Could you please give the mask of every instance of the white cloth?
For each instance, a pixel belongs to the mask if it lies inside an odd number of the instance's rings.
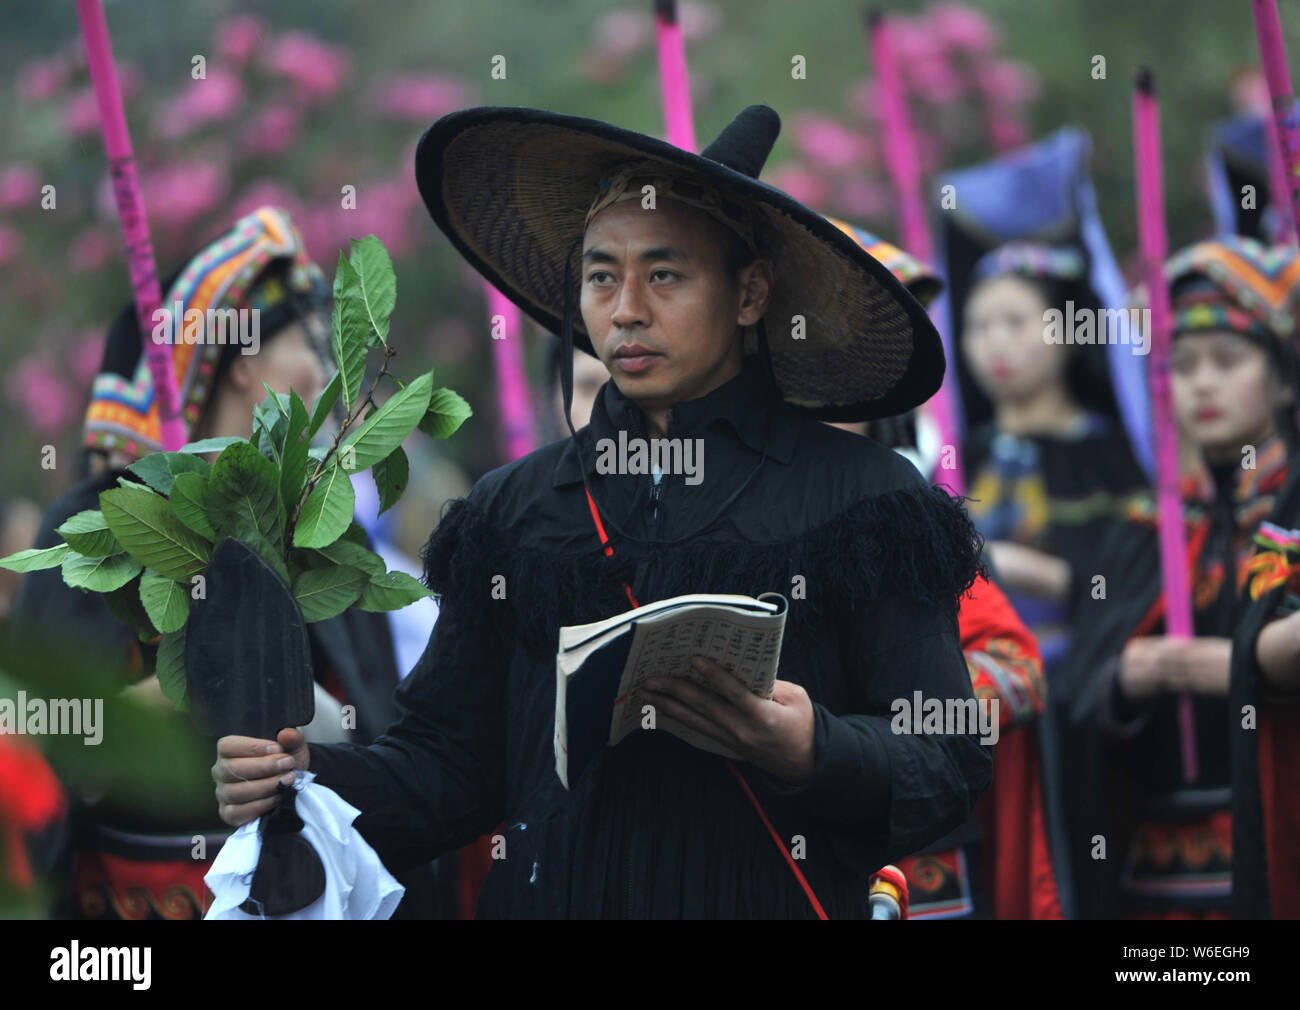
[[[387,870],[374,850],[351,824],[360,813],[331,789],[314,783],[315,773],[297,772],[295,810],[304,822],[302,833],[320,856],[325,872],[326,887],[318,901],[295,913],[272,917],[245,913],[239,907],[248,897],[261,846],[259,819],[239,827],[226,841],[204,879],[215,899],[204,919],[389,919],[404,894],[404,888]]]

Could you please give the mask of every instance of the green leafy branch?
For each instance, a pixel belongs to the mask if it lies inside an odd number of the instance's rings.
[[[188,444],[176,452],[153,453],[130,465],[116,487],[100,493],[100,509],[78,512],[57,529],[65,542],[49,549],[31,549],[0,559],[0,567],[23,573],[60,566],[66,585],[102,594],[110,610],[137,630],[142,641],[158,641],[157,673],[165,693],[184,708],[184,634],[191,601],[205,597],[203,573],[217,544],[229,536],[247,543],[287,583],[308,623],[329,619],[354,606],[369,611],[397,610],[431,594],[419,581],[404,573],[388,571],[382,558],[367,548],[365,532],[353,519],[355,503],[351,474],[371,469],[383,513],[397,503],[408,484],[409,464],[401,443],[417,428],[434,438],[449,438],[472,413],[467,403],[451,389],[434,389],[432,370],[403,385],[387,369],[396,352],[387,344],[389,319],[396,302],[395,278],[388,254],[376,236],[351,243],[350,257],[340,256],[334,281],[331,343],[338,370],[309,412],[297,392],[278,394],[267,386],[268,397],[254,409],[252,438],[210,438]],[[311,445],[340,401],[346,414],[327,448]],[[382,364],[363,396],[361,390],[369,351],[382,350]],[[383,379],[392,377],[399,388],[378,406],[374,397]]]

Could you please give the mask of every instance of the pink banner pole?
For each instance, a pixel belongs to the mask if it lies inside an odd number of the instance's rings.
[[[1271,239],[1280,244],[1294,244],[1296,240],[1294,222],[1288,206],[1288,197],[1287,174],[1275,123],[1265,122],[1265,133],[1268,155],[1270,198],[1269,202],[1277,223],[1278,231]]]
[[[150,340],[144,335],[153,333],[155,312],[160,306],[162,297],[136,167],[104,13],[99,0],[77,0],[77,7],[109,168],[112,187],[124,235],[127,257],[145,355],[159,409],[162,447],[170,452],[180,448],[186,441],[185,427],[179,413],[178,394],[171,361],[170,344]]]
[[[898,197],[901,242],[907,251],[924,262],[932,262],[932,247],[921,187],[921,175],[916,145],[890,40],[887,20],[879,10],[872,10],[868,16],[869,46],[879,88],[887,167]],[[960,443],[952,390],[957,374],[955,364],[949,361],[941,388],[927,403],[938,426],[943,446],[951,448],[952,466],[944,471],[944,480],[956,494],[963,494],[965,488],[959,449]]]
[[[675,146],[694,153],[696,148],[688,74],[683,36],[678,20],[675,0],[655,0],[656,41],[662,100],[665,121],[666,139]]]
[[[1133,97],[1133,125],[1138,208],[1140,258],[1150,306],[1151,344],[1148,362],[1156,456],[1160,554],[1166,614],[1166,633],[1172,637],[1185,638],[1193,635],[1192,612],[1179,480],[1178,435],[1174,418],[1170,380],[1170,302],[1164,266],[1167,256],[1159,115],[1152,74],[1144,67],[1137,72]],[[1197,778],[1197,755],[1191,698],[1185,694],[1179,698],[1178,709],[1183,775],[1188,783]]]
[[[490,284],[485,282],[484,286],[490,321],[502,316],[504,336],[493,340],[493,355],[498,387],[498,397],[502,420],[501,429],[502,447],[508,462],[517,459],[536,449],[536,436],[533,413],[523,359],[521,315],[516,305]]]
[[[1293,237],[1300,232],[1300,126],[1283,44],[1276,0],[1252,0],[1253,9],[1262,62],[1272,104],[1271,126],[1284,163],[1286,189],[1275,197],[1275,207],[1290,206],[1290,227],[1286,229]]]

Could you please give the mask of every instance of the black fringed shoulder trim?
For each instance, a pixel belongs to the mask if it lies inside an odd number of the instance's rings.
[[[560,626],[597,621],[628,609],[622,582],[633,583],[640,561],[656,589],[655,599],[692,592],[756,594],[772,590],[789,594],[794,576],[803,575],[807,595],[799,610],[811,616],[843,612],[884,597],[912,598],[924,604],[949,606],[968,591],[983,570],[982,541],[965,511],[964,499],[920,482],[913,486],[866,496],[834,518],[785,543],[752,543],[703,539],[654,550],[649,557],[613,542],[614,555],[608,558],[599,547],[593,528],[589,552],[565,555],[518,545],[492,526],[484,512],[467,499],[452,500],[422,552],[425,585],[441,596],[473,600],[473,610],[489,620],[507,618],[523,645],[540,655],[554,653]],[[493,596],[494,576],[503,576],[508,608]]]

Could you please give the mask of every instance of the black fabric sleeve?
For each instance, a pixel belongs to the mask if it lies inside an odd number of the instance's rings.
[[[961,825],[971,814],[979,796],[992,780],[992,747],[980,744],[978,725],[967,725],[963,733],[917,734],[893,731],[895,722],[910,729],[912,720],[895,719],[899,700],[911,707],[919,690],[923,700],[974,699],[969,673],[960,644],[955,607],[924,606],[906,599],[885,599],[854,625],[852,640],[856,682],[861,685],[860,713],[837,715],[815,702],[815,773],[808,782],[795,786],[756,770],[751,771],[771,793],[803,802],[810,814],[829,826],[839,859],[866,874],[921,849]]]
[[[928,845],[966,821],[992,777],[992,747],[980,744],[978,722],[955,734],[912,734],[893,731],[899,701],[911,706],[917,691],[925,699],[975,701],[958,628],[958,599],[973,582],[980,565],[980,543],[959,502],[936,489],[923,487],[917,477],[915,486],[878,497],[846,516],[843,533],[824,569],[858,584],[836,584],[836,593],[851,600],[839,618],[843,681],[848,687],[846,710],[836,714],[815,699],[815,771],[810,781],[794,786],[755,769],[749,771],[766,790],[799,804],[829,828],[841,862],[867,873]],[[876,573],[877,590],[863,593],[867,571]]]
[[[511,641],[489,617],[500,604],[491,601],[491,574],[483,565],[463,521],[466,511],[458,501],[438,526],[425,553],[430,586],[442,592],[439,617],[422,658],[396,692],[398,719],[369,747],[347,744],[310,746],[310,768],[320,781],[362,812],[354,824],[392,872],[400,872],[467,843],[493,827],[503,817],[505,770],[505,689]]]

